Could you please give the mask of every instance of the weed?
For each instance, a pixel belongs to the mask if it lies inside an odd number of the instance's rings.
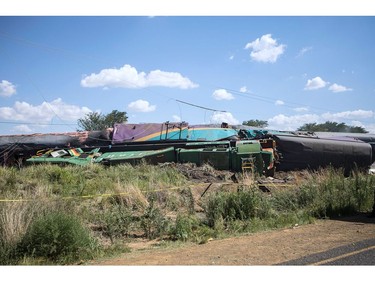
[[[316,177],[309,180],[301,187],[298,200],[300,207],[306,209],[310,214],[319,218],[324,217],[347,215],[362,211],[370,211],[372,202],[371,197],[373,193],[375,180],[373,176],[363,174],[356,171],[353,172],[351,177],[345,177],[344,171],[339,169],[327,168],[316,173]]]
[[[55,262],[70,263],[82,259],[93,258],[95,250],[98,250],[98,244],[90,235],[87,229],[82,226],[78,219],[70,215],[59,212],[53,212],[37,218],[29,227],[25,235],[17,246],[17,253],[21,258],[23,255],[34,258],[44,258]]]
[[[192,237],[194,233],[198,228],[199,227],[199,223],[195,216],[188,215],[182,214],[178,214],[176,219],[175,224],[170,234],[176,239],[179,240],[186,241]]]
[[[215,224],[218,220],[223,219],[224,221],[235,220],[244,220],[249,219],[253,217],[264,217],[265,213],[261,206],[264,201],[261,197],[262,195],[257,189],[251,188],[252,189],[236,192],[220,192],[210,197],[206,205],[206,212],[209,226],[215,226]]]
[[[168,232],[169,222],[158,207],[155,206],[155,202],[152,198],[149,204],[144,213],[140,218],[140,224],[144,232],[146,238],[151,239],[153,239],[159,236],[163,235]]]
[[[111,205],[109,209],[105,210],[103,217],[103,223],[105,227],[105,232],[110,238],[113,245],[116,238],[124,237],[128,237],[129,233],[130,233],[131,227],[133,221],[132,214],[131,210],[123,204],[117,204]]]

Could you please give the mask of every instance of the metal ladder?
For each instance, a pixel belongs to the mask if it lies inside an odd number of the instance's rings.
[[[241,158],[242,162],[242,173],[243,173],[247,172],[254,173],[254,158],[252,157],[248,157],[246,158]]]

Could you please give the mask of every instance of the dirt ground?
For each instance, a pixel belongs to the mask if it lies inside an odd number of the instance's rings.
[[[301,226],[295,226],[290,228],[259,233],[238,237],[219,240],[212,240],[205,244],[199,245],[186,244],[178,247],[170,248],[158,247],[159,241],[144,241],[128,244],[132,252],[123,254],[118,257],[94,262],[90,265],[272,265],[299,258],[304,256],[321,252],[337,247],[367,239],[375,238],[375,218],[369,218],[367,214],[362,214],[356,216],[348,217],[335,220],[321,220],[317,221],[313,224]]]

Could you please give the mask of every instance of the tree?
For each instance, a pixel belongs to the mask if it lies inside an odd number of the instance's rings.
[[[105,116],[104,124],[109,127],[113,127],[115,123],[126,123],[126,122],[128,118],[126,115],[126,112],[120,112],[116,110],[111,110],[113,111]]]
[[[122,112],[115,110],[114,109],[111,113],[104,115],[100,113],[96,112],[91,112],[87,114],[82,118],[78,119],[77,123],[79,127],[78,131],[89,131],[102,130],[104,129],[113,127],[115,123],[124,123],[127,121],[128,117],[126,116],[126,112]]]
[[[268,122],[267,121],[255,119],[256,120],[253,120],[243,121],[242,124],[243,125],[249,126],[256,127],[264,128],[268,126]]]
[[[351,126],[347,125],[344,123],[340,123],[327,121],[327,122],[321,124],[313,123],[307,123],[297,129],[299,131],[321,132],[338,132],[357,133],[369,133],[364,128],[357,126]]]

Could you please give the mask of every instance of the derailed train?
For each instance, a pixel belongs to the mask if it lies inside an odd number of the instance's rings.
[[[190,162],[201,165],[207,162],[217,169],[239,171],[250,169],[260,174],[272,175],[275,170],[285,171],[303,169],[315,169],[329,165],[349,171],[355,167],[366,169],[370,167],[375,159],[375,134],[325,133],[287,132],[272,130],[266,130],[242,125],[234,126],[229,126],[225,123],[216,125],[190,125],[184,122],[174,123],[166,122],[164,123],[129,124],[115,124],[113,128],[102,131],[79,132],[59,134],[44,134],[0,136],[0,164],[5,165],[32,163],[67,163],[81,165],[96,163],[108,165],[114,165],[120,163],[136,163],[145,160],[151,163],[174,162]]]

